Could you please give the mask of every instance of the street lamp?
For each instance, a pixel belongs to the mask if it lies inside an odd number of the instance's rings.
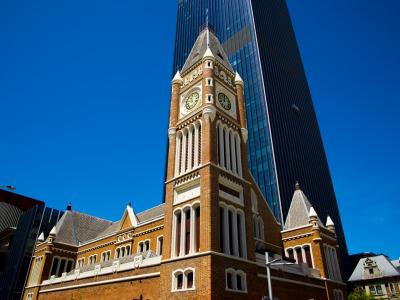
[[[0,185],[0,188],[6,189],[11,191],[15,191],[16,189],[17,188],[11,185],[6,185],[8,186],[2,185]]]
[[[282,259],[283,258],[278,258],[271,261],[269,259],[269,252],[266,251],[265,254],[266,263],[267,273],[268,286],[269,300],[273,300],[272,286],[271,273],[270,271],[271,267],[271,266],[282,265],[293,265],[294,263],[287,262]]]

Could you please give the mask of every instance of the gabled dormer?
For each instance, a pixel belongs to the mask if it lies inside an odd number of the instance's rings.
[[[119,230],[123,230],[125,229],[138,227],[137,226],[139,222],[139,221],[137,217],[132,208],[131,203],[128,203],[128,204],[120,221],[119,226]]]

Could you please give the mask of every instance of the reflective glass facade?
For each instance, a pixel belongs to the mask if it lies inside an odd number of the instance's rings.
[[[250,159],[250,167],[253,175],[258,183],[270,206],[277,218],[281,219],[276,179],[272,154],[271,141],[267,121],[268,117],[262,83],[262,73],[260,67],[260,62],[257,49],[257,45],[250,3],[242,0],[230,1],[219,0],[215,1],[199,0],[193,1],[183,0],[178,2],[178,13],[173,73],[181,69],[199,33],[205,24],[207,6],[209,11],[209,27],[214,31],[224,47],[233,68],[237,70],[244,80],[245,85],[246,105],[249,135],[248,142],[248,151]]]
[[[37,205],[23,213],[19,219],[18,224],[9,249],[5,265],[4,272],[0,276],[0,299],[21,299],[28,273],[28,272],[38,235],[43,232],[46,238],[47,237],[52,228],[57,222],[62,215],[60,211],[46,207],[43,205]]]
[[[178,8],[173,73],[181,69],[199,33],[206,23],[206,11],[209,11],[209,26],[221,41],[232,65],[239,72],[245,83],[246,108],[249,137],[247,145],[251,171],[275,215],[280,220],[286,217],[294,190],[295,181],[299,180],[303,190],[314,206],[323,222],[329,214],[335,223],[342,257],[347,257],[347,250],[334,191],[317,120],[287,6],[285,0],[178,0]]]

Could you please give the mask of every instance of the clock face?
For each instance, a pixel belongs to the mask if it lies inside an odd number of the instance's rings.
[[[195,107],[199,100],[199,94],[197,91],[192,93],[186,98],[185,103],[185,108],[188,110],[190,110],[194,108]]]
[[[219,93],[218,96],[218,100],[220,104],[224,109],[229,110],[231,109],[231,102],[228,97],[224,94],[223,93]]]

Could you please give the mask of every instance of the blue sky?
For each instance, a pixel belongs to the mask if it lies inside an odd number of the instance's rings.
[[[131,201],[137,212],[161,203],[162,194],[172,58],[177,1],[75,1],[22,1],[0,1],[0,116],[1,131],[0,164],[0,184],[15,184],[19,193],[46,201],[49,206],[62,209],[71,201],[74,209],[113,220],[119,219],[127,202]],[[386,253],[393,258],[400,256],[398,236],[400,182],[399,177],[399,86],[400,54],[399,35],[400,21],[397,16],[400,6],[397,0],[373,1],[303,1],[287,0],[314,101],[338,200],[350,252],[371,251]]]

